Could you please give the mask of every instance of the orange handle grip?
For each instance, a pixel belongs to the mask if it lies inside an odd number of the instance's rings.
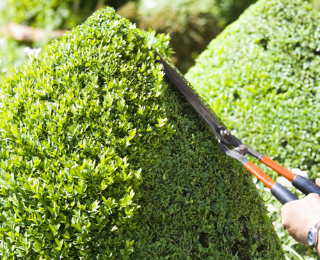
[[[275,171],[280,174],[287,179],[292,182],[296,175],[280,165],[268,157],[264,155],[260,160],[263,163]]]
[[[262,182],[269,188],[271,189],[274,184],[275,186],[276,182],[274,181],[266,174],[259,168],[253,163],[250,161],[249,161],[243,165],[247,169]]]

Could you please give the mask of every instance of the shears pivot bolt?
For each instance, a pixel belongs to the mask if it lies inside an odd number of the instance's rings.
[[[242,145],[239,146],[234,149],[234,151],[235,151],[242,155],[246,155],[248,151],[248,150],[247,146],[246,146],[242,144]]]
[[[221,130],[220,133],[223,137],[224,136],[229,137],[231,134],[229,130],[225,129],[223,130]]]

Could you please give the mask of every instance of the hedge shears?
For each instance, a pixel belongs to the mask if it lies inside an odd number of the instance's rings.
[[[316,193],[320,196],[320,187],[308,179],[299,175],[296,175],[274,161],[265,155],[261,154],[250,147],[244,144],[237,138],[230,133],[215,117],[210,111],[201,101],[190,87],[186,83],[182,77],[166,62],[157,54],[155,55],[159,57],[157,61],[163,65],[165,74],[169,79],[185,97],[186,99],[204,120],[212,131],[213,131],[218,140],[221,150],[227,155],[237,160],[248,170],[270,189],[271,193],[283,204],[299,198],[279,183],[277,183],[273,180],[257,166],[246,158],[245,155],[248,154],[256,158],[261,162],[280,174],[291,182],[293,186],[298,189],[306,195],[310,193]]]

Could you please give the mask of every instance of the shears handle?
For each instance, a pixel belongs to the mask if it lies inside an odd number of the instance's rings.
[[[271,168],[291,181],[293,185],[306,194],[312,193],[314,192],[320,195],[320,188],[310,181],[300,176],[297,176],[289,171],[266,156],[261,154],[249,147],[245,145],[238,139],[230,134],[219,122],[212,114],[211,112],[201,101],[180,75],[168,64],[160,57],[158,61],[163,65],[166,75],[177,88],[185,97],[186,99],[205,121],[209,127],[215,134],[219,140],[220,146],[223,152],[239,161],[252,173],[268,187],[270,188],[273,195],[283,204],[298,198],[280,184],[275,182],[254,164],[246,159],[244,155],[248,152],[251,155],[258,159],[263,163]],[[232,150],[230,146],[235,146],[236,148]],[[159,56],[156,52],[155,56]]]
[[[273,195],[277,198],[280,203],[285,204],[288,202],[295,200],[298,200],[298,197],[291,192],[280,184],[281,183],[277,183],[273,180],[266,174],[257,166],[253,163],[251,161],[247,161],[243,166],[248,170],[262,182],[268,187]]]
[[[310,193],[317,193],[320,197],[320,187],[310,180],[302,176],[298,175],[296,175],[280,165],[265,155],[260,158],[260,161],[275,171],[280,174],[287,179],[292,182],[292,185],[298,189],[306,195]]]
[[[266,165],[293,183],[291,184],[298,189],[306,195],[310,193],[317,193],[320,197],[320,188],[313,182],[299,175],[294,174],[271,159],[263,154],[259,160]],[[250,161],[248,161],[242,165],[247,169],[262,182],[269,188],[271,192],[282,204],[286,204],[288,202],[299,199],[299,198],[279,183],[277,183],[261,170],[260,168]]]

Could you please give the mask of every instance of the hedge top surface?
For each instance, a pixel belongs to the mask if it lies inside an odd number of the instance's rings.
[[[261,0],[246,11],[239,20],[232,24],[216,39],[211,42],[207,49],[199,57],[195,66],[187,73],[187,77],[198,89],[213,109],[234,131],[246,144],[251,145],[262,153],[268,154],[288,167],[306,170],[314,177],[320,170],[320,134],[319,130],[320,110],[320,85],[319,81],[320,63],[320,14],[312,9],[309,4],[301,0],[296,1],[284,0]]]
[[[112,9],[97,11],[89,20],[49,46],[36,58],[32,59],[6,81],[0,92],[0,195],[0,235],[2,242],[0,248],[1,259],[212,259],[279,259],[283,254],[279,243],[251,177],[238,163],[223,155],[213,135],[191,107],[164,77],[162,66],[155,61],[154,50],[168,60],[168,37],[142,31],[114,13]]]

